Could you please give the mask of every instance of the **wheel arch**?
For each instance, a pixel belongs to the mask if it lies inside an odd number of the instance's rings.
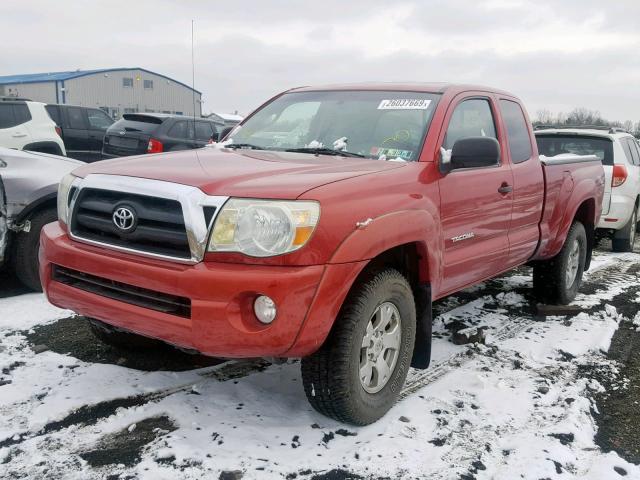
[[[44,141],[40,142],[35,142],[25,145],[22,150],[53,154],[55,155],[64,156],[64,153],[60,145],[53,141]]]
[[[53,192],[43,196],[37,199],[25,207],[15,219],[15,223],[21,223],[38,211],[42,210],[46,208],[57,208],[57,192]]]
[[[573,221],[569,225],[573,224],[576,220],[581,222],[585,229],[587,240],[587,249],[585,261],[584,271],[588,270],[591,262],[593,249],[595,245],[595,228],[596,208],[595,201],[592,197],[583,201],[578,207],[573,217]]]

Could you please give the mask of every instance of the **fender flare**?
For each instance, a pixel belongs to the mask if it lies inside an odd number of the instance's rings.
[[[558,203],[558,207],[562,205],[572,205],[573,208],[566,210],[559,223],[555,232],[549,232],[549,235],[553,235],[553,240],[548,243],[535,255],[535,259],[547,259],[555,257],[560,251],[564,245],[567,234],[576,216],[581,205],[586,201],[593,200],[594,204],[593,218],[590,218],[591,224],[595,230],[597,216],[599,213],[597,210],[597,203],[594,198],[593,193],[596,189],[597,185],[595,179],[584,179],[578,184],[577,184],[566,199]],[[594,236],[587,232],[587,237]]]
[[[21,150],[30,151],[42,152],[42,148],[51,151],[42,153],[52,153],[59,156],[65,156],[59,144],[53,141],[43,141],[41,142],[36,142],[25,145]]]
[[[20,223],[27,219],[31,214],[39,209],[43,206],[47,204],[52,204],[52,206],[56,206],[57,192],[53,192],[43,196],[37,199],[28,205],[17,215],[15,219],[16,223]]]
[[[333,264],[349,263],[372,259],[390,249],[412,243],[416,245],[419,258],[419,280],[421,284],[430,283],[433,291],[437,291],[439,287],[442,265],[442,239],[440,223],[437,216],[427,210],[403,210],[379,216],[360,227],[356,227],[352,233],[343,240],[330,259],[328,263]]]

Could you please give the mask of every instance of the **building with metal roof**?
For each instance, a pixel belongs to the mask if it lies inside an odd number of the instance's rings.
[[[101,108],[116,119],[124,113],[143,112],[153,112],[192,115],[201,116],[202,93],[183,83],[167,76],[138,67],[117,68],[55,72],[0,76],[0,96],[17,96],[52,104],[59,103]]]

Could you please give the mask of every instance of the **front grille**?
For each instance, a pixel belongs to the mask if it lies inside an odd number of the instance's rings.
[[[52,269],[52,277],[54,281],[85,291],[133,305],[180,317],[191,318],[191,302],[190,298],[171,295],[119,282],[55,265]]]
[[[191,255],[181,203],[175,200],[129,193],[91,188],[84,188],[78,193],[71,221],[71,231],[75,237],[138,251],[185,259],[190,259]],[[114,212],[123,207],[134,213],[135,226],[128,230],[119,229],[114,222]]]

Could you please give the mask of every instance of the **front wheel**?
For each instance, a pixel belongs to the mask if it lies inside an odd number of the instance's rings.
[[[39,258],[40,234],[42,229],[46,224],[54,222],[57,218],[57,212],[56,208],[46,208],[35,213],[29,218],[30,228],[26,231],[22,231],[16,234],[15,249],[15,256],[13,259],[13,267],[18,278],[23,284],[32,290],[37,291],[42,291],[42,288],[39,275]]]
[[[533,270],[533,282],[535,295],[539,301],[550,304],[568,304],[575,298],[581,284],[587,253],[587,239],[584,226],[576,220],[570,228],[562,250],[552,259],[536,263]]]
[[[357,425],[367,425],[381,418],[394,404],[405,381],[411,361],[416,333],[416,311],[412,289],[404,276],[394,269],[385,269],[356,285],[345,302],[332,331],[322,347],[315,354],[302,359],[301,369],[304,388],[309,402],[319,412],[340,421]]]

